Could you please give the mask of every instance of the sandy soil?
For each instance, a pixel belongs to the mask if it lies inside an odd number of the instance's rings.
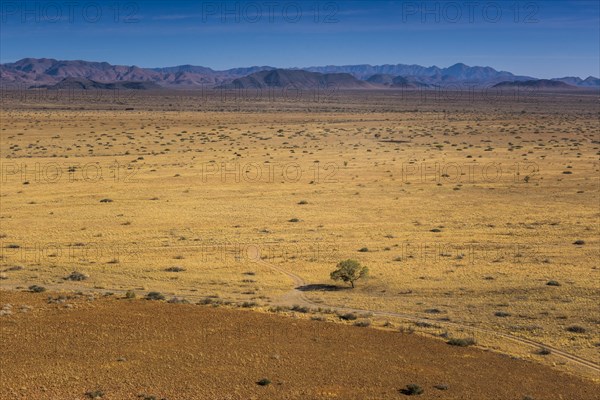
[[[170,400],[185,399],[395,399],[407,397],[398,391],[410,384],[417,384],[424,389],[421,399],[525,399],[593,399],[599,385],[555,371],[547,367],[471,347],[465,348],[450,346],[441,341],[410,334],[285,317],[244,310],[143,300],[126,300],[115,296],[94,298],[87,295],[48,302],[48,297],[57,299],[57,294],[41,293],[0,292],[0,302],[9,313],[1,316],[0,343],[2,375],[0,399],[86,399],[86,392],[103,391],[105,399],[165,398]],[[255,383],[264,378],[271,380],[271,385],[261,386]],[[447,390],[436,389],[438,385],[446,386]]]

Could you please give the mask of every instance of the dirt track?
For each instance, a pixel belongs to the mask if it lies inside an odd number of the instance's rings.
[[[415,322],[430,322],[428,320],[407,314],[381,311],[375,310],[368,310],[343,307],[337,307],[321,303],[317,304],[307,299],[303,292],[297,289],[307,283],[299,276],[267,262],[259,261],[264,265],[274,270],[284,274],[291,278],[294,283],[294,289],[284,295],[280,301],[284,305],[299,305],[313,307],[326,307],[341,312],[366,312],[377,316],[392,317]],[[600,376],[600,366],[592,361],[577,356],[540,342],[521,337],[500,332],[496,332],[485,329],[474,327],[470,325],[464,325],[458,322],[442,321],[436,321],[437,324],[448,325],[467,328],[471,331],[494,335],[502,339],[511,341],[537,349],[544,348],[550,350],[553,354],[586,370],[593,375]]]

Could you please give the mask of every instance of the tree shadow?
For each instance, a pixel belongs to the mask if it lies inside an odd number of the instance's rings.
[[[326,284],[308,284],[306,285],[300,286],[296,288],[297,290],[305,292],[320,291],[339,291],[351,289],[348,287],[342,287],[334,285]]]

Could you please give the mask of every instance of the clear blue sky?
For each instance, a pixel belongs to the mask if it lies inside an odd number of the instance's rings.
[[[289,1],[285,0],[231,1],[102,1],[56,0],[14,1],[0,0],[0,62],[10,62],[27,57],[44,57],[69,60],[80,59],[146,67],[159,67],[186,64],[200,65],[218,69],[256,65],[295,67],[335,64],[412,64],[446,66],[461,62],[471,65],[491,66],[497,69],[543,78],[555,77],[600,75],[600,7],[597,1],[413,1]]]

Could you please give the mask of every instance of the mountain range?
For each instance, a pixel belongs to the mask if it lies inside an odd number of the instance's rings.
[[[456,87],[463,84],[472,87],[490,87],[505,82],[511,83],[537,81],[534,77],[515,75],[506,71],[498,71],[490,67],[469,66],[460,63],[444,68],[402,64],[370,65],[318,66],[299,68],[280,69],[269,66],[256,66],[223,70],[214,70],[208,67],[188,65],[160,68],[143,68],[135,66],[112,65],[106,62],[66,61],[44,58],[26,58],[12,63],[0,64],[0,83],[4,88],[12,86],[23,88],[100,88],[104,85],[122,82],[118,87],[127,87],[141,89],[154,89],[163,87],[184,89],[205,88],[257,88],[294,86],[299,87],[329,86],[334,85],[340,88],[357,89],[406,87],[410,88],[433,87]],[[550,81],[565,83],[565,87],[600,88],[600,79],[591,76],[585,79],[574,77],[555,78]],[[539,87],[564,87],[545,83]]]

